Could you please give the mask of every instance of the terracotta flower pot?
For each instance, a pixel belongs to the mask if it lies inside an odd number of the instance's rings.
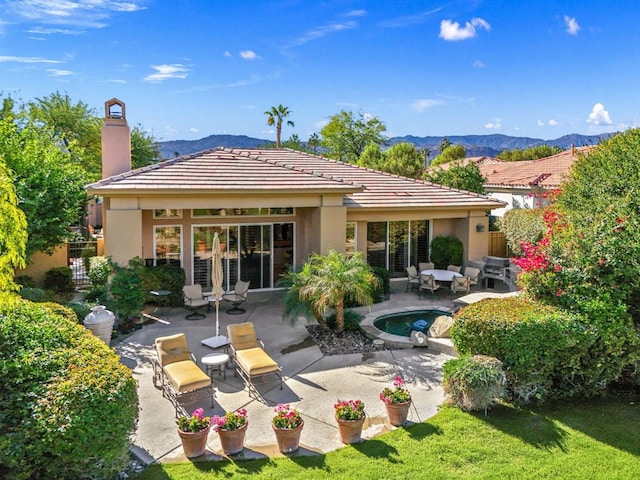
[[[222,449],[226,455],[233,455],[243,451],[246,431],[248,424],[248,420],[244,425],[234,430],[218,430],[218,434],[221,442]]]
[[[388,418],[391,425],[396,426],[400,426],[406,423],[408,416],[409,411],[411,404],[411,399],[407,402],[401,403],[385,403]]]
[[[211,427],[209,426],[205,429],[198,432],[186,432],[178,429],[178,433],[181,439],[185,456],[188,458],[194,458],[203,455],[206,451],[208,436]]]
[[[336,420],[338,424],[338,429],[340,433],[341,441],[346,444],[350,444],[358,442],[361,438],[361,434],[366,417],[366,413],[361,419],[355,420],[345,420],[341,419],[336,416]]]
[[[276,427],[272,423],[272,427],[275,434],[278,446],[280,452],[285,453],[290,453],[298,450],[301,433],[304,425],[304,421],[297,427],[292,429],[280,428]]]

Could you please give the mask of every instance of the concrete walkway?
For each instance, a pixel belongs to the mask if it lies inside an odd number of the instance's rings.
[[[305,421],[298,455],[325,453],[342,447],[334,416],[333,404],[339,399],[361,399],[365,404],[368,418],[363,431],[364,440],[394,428],[386,422],[385,408],[378,396],[383,387],[391,387],[395,376],[402,375],[414,399],[409,417],[410,422],[421,422],[434,415],[443,400],[442,379],[442,364],[451,357],[424,349],[378,351],[374,353],[324,356],[308,335],[305,318],[292,322],[282,319],[282,292],[252,292],[245,304],[246,314],[227,315],[228,304],[222,304],[219,317],[221,333],[226,335],[226,324],[253,321],[259,337],[265,343],[267,352],[282,366],[285,380],[282,391],[276,378],[257,384],[263,401],[250,397],[240,377],[236,377],[232,369],[226,369],[226,380],[215,371],[212,375],[215,388],[215,406],[211,409],[211,400],[202,394],[196,394],[182,404],[188,413],[199,407],[205,408],[205,415],[218,415],[241,408],[247,408],[249,421],[244,451],[232,458],[242,459],[284,456],[277,450],[271,423],[274,406],[279,403],[290,403],[300,411]],[[215,335],[215,313],[209,313],[205,319],[194,321],[185,320],[186,311],[180,307],[165,311],[165,317],[169,323],[151,322],[115,346],[115,350],[121,357],[122,362],[131,368],[139,386],[140,412],[138,428],[133,439],[134,451],[144,463],[186,461],[176,429],[174,407],[152,383],[153,372],[151,360],[155,358],[153,344],[156,337],[185,332],[190,348],[200,363],[201,356],[216,351],[200,344],[200,340]],[[411,306],[453,308],[453,296],[419,297],[415,293],[404,293],[405,282],[393,282],[391,300],[373,306],[372,310]],[[197,460],[225,460],[216,432],[209,435],[208,451]]]

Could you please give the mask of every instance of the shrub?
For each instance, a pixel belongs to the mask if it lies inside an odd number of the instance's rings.
[[[186,282],[184,269],[180,267],[165,264],[156,266],[145,267],[141,272],[143,281],[143,290],[148,300],[152,300],[148,297],[150,291],[155,290],[167,290],[172,293],[165,299],[163,299],[167,306],[183,306],[182,290]],[[152,299],[157,302],[157,298]]]
[[[76,317],[78,323],[82,323],[87,315],[91,312],[91,308],[97,305],[96,303],[78,302],[72,302],[66,306],[73,311]]]
[[[116,272],[109,286],[109,300],[107,306],[116,313],[117,317],[118,325],[126,322],[132,317],[139,314],[142,310],[144,306],[146,298],[146,293],[143,282],[143,273],[144,265],[140,259],[133,258],[127,267],[122,267],[116,266],[115,270]]]
[[[373,294],[374,300],[377,303],[384,301],[388,299],[390,294],[390,277],[389,272],[386,268],[373,266],[371,269],[375,275],[379,278],[379,282],[378,287],[374,290]]]
[[[453,236],[443,236],[442,235],[434,238],[431,243],[430,250],[430,259],[434,264],[436,269],[443,269],[450,265],[462,265],[463,259],[463,245],[461,240]]]
[[[521,242],[535,243],[541,240],[546,230],[542,215],[543,209],[511,209],[506,212],[505,215],[498,220],[499,229],[504,233],[509,249],[517,256],[523,255],[523,251],[521,247]]]
[[[109,291],[108,286],[104,285],[100,286],[95,286],[86,294],[85,299],[86,302],[94,303],[98,305],[105,305],[108,303],[108,299]]]
[[[355,331],[359,329],[360,323],[364,317],[363,315],[353,310],[349,309],[344,309],[344,331]],[[336,316],[335,311],[325,319],[326,323],[328,327],[332,329],[336,329],[337,324],[336,320]]]
[[[14,281],[15,283],[24,288],[32,288],[36,287],[36,283],[32,276],[25,275],[15,276]]]
[[[40,288],[23,287],[18,294],[25,299],[34,302],[46,302],[50,300],[49,294],[44,290]]]
[[[46,272],[44,283],[45,289],[49,289],[55,292],[72,292],[74,288],[72,273],[71,269],[68,267],[55,267]]]
[[[76,323],[77,318],[75,312],[70,308],[54,302],[44,302],[39,304],[39,306],[43,307],[50,311],[53,315],[58,315],[71,322]]]
[[[129,369],[120,363],[117,355],[102,342],[81,326],[62,319],[41,306],[3,293],[0,298],[0,387],[2,394],[0,401],[0,448],[3,453],[0,457],[0,471],[4,478],[114,478],[128,464],[129,438],[135,427],[138,413],[136,383]]]
[[[107,284],[109,276],[112,270],[110,262],[108,258],[103,256],[93,256],[89,258],[88,264],[89,266],[88,273],[89,279],[94,287],[105,285]]]
[[[585,392],[584,362],[589,355],[597,337],[596,329],[583,322],[580,316],[563,311],[555,307],[525,300],[520,298],[505,298],[501,299],[488,299],[468,306],[455,313],[451,335],[457,350],[464,355],[484,354],[498,358],[503,362],[507,375],[509,391],[516,401],[544,400],[548,394],[557,397],[572,396]]]
[[[444,390],[452,404],[465,411],[471,411],[484,410],[486,415],[487,409],[495,403],[496,399],[502,398],[505,393],[506,378],[501,361],[493,357],[482,355],[475,355],[470,357],[468,356],[457,359],[448,360],[443,367],[443,384]]]

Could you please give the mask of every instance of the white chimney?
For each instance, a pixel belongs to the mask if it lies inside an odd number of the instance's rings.
[[[102,136],[102,177],[105,178],[127,172],[131,170],[131,140],[130,129],[126,120],[125,103],[115,98],[113,98],[105,102],[105,116],[103,125],[101,130]]]

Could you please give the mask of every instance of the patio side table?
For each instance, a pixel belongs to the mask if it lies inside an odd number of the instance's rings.
[[[152,296],[156,298],[157,308],[151,313],[156,314],[158,311],[158,318],[162,318],[166,306],[165,303],[167,298],[172,292],[168,290],[153,290],[148,293]]]
[[[222,373],[224,374],[223,378],[226,379],[226,364],[230,359],[228,354],[219,352],[215,352],[206,355],[201,358],[201,362],[205,367],[206,372],[210,377],[212,373],[215,366],[217,367],[219,375]]]

